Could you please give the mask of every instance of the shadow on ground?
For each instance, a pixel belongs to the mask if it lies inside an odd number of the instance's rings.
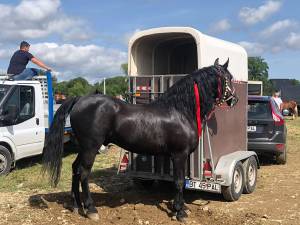
[[[108,169],[98,170],[92,173],[90,181],[92,196],[96,207],[100,207],[104,206],[114,208],[127,204],[134,206],[138,204],[144,205],[155,206],[169,215],[172,216],[171,209],[172,211],[172,201],[175,195],[175,191],[173,187],[173,182],[154,181],[153,185],[148,186],[138,185],[131,180],[127,175],[117,175],[117,169],[113,167]],[[60,193],[39,194],[30,196],[29,202],[32,207],[36,207],[42,209],[54,204],[69,209],[71,208],[71,197],[69,192],[58,192]],[[204,202],[202,205],[206,205],[211,201],[224,201],[223,197],[218,194],[207,193],[203,192],[191,191],[186,190],[184,193],[185,202],[188,204],[194,204],[195,200]],[[161,207],[161,203],[165,203],[168,209]]]

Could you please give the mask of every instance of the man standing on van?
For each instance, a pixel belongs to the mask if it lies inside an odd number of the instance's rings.
[[[30,61],[42,68],[46,70],[52,71],[51,70],[51,68],[47,66],[41,61],[33,56],[29,51],[30,45],[27,41],[22,41],[20,45],[20,50],[17,50],[13,55],[10,61],[9,67],[8,68],[7,73],[13,75],[14,80],[29,80],[33,78],[31,77],[38,75],[38,70],[33,68],[26,68],[27,65],[29,61]]]

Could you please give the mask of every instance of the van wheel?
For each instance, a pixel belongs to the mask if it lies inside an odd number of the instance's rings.
[[[12,162],[11,154],[10,153],[8,149],[3,146],[0,146],[0,175],[5,175],[9,173],[11,168]]]
[[[232,181],[230,186],[222,186],[222,193],[225,200],[230,201],[235,201],[239,199],[243,191],[244,185],[244,174],[243,165],[241,162],[237,162],[234,168],[233,172]]]
[[[248,194],[252,193],[255,189],[257,180],[257,167],[258,167],[256,159],[252,156],[245,162],[244,166],[245,178],[245,183],[243,191],[243,193]]]

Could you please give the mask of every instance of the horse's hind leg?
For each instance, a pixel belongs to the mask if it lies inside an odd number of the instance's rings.
[[[78,213],[80,208],[82,208],[82,204],[81,203],[79,190],[80,176],[79,166],[80,160],[80,154],[78,154],[75,160],[72,165],[72,185],[71,192],[73,204],[73,211]]]
[[[80,166],[80,177],[82,190],[83,194],[84,204],[84,208],[86,212],[87,217],[93,220],[98,220],[99,218],[98,212],[96,208],[92,199],[89,187],[88,180],[91,171],[97,152],[101,145],[102,144],[98,145],[100,146],[87,148],[87,150],[82,152]]]
[[[174,180],[176,191],[175,199],[174,200],[173,207],[176,213],[176,216],[177,220],[182,221],[187,215],[184,210],[184,204],[183,193],[184,183],[185,171],[185,167],[187,159],[187,155],[183,154],[173,155]]]

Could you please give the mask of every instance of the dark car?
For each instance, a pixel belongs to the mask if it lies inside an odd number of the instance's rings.
[[[248,150],[254,151],[259,155],[270,155],[275,158],[278,164],[285,164],[287,159],[286,156],[286,138],[287,132],[284,119],[277,105],[273,99],[269,96],[248,96]]]

